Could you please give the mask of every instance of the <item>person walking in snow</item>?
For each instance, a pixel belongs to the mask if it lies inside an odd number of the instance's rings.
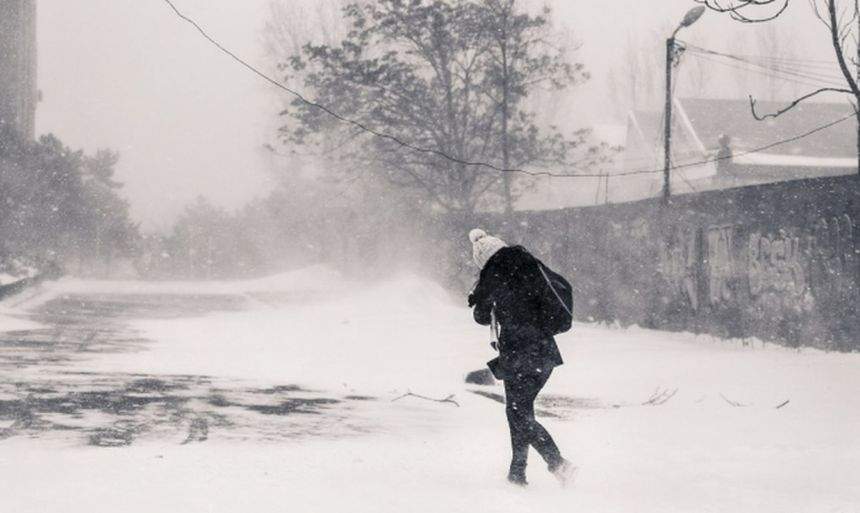
[[[526,485],[526,470],[529,447],[534,447],[546,462],[549,470],[564,485],[572,478],[576,469],[565,459],[551,436],[535,417],[534,402],[555,368],[563,363],[558,347],[544,320],[541,310],[545,308],[546,268],[522,246],[509,247],[502,239],[488,235],[481,228],[470,231],[469,238],[473,246],[473,260],[480,270],[480,279],[468,299],[469,306],[474,308],[474,320],[481,325],[492,325],[498,336],[499,357],[488,364],[496,377],[504,382],[506,413],[510,432],[512,455],[508,476],[510,482],[522,486]]]

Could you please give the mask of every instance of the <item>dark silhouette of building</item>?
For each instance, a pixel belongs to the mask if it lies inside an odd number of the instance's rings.
[[[0,133],[14,133],[23,138],[32,139],[35,135],[35,116],[38,99],[37,78],[36,7],[36,0],[0,0]]]

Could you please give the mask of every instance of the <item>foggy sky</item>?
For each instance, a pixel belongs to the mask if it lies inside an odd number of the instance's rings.
[[[161,0],[40,0],[39,5],[39,84],[44,96],[38,112],[37,133],[55,132],[69,145],[90,150],[107,147],[119,150],[122,158],[118,173],[132,206],[132,213],[145,230],[167,229],[183,207],[200,194],[227,208],[235,208],[272,187],[267,163],[272,159],[262,145],[273,140],[273,130],[277,125],[277,92],[212,48],[186,24],[178,20]],[[571,28],[584,45],[574,57],[587,65],[594,77],[591,82],[574,90],[563,110],[571,128],[609,122],[610,101],[605,92],[605,74],[621,52],[621,45],[629,34],[647,34],[668,24],[675,24],[693,4],[691,0],[551,0],[558,20]],[[197,18],[214,36],[251,61],[266,67],[261,33],[269,0],[175,0],[180,9]],[[808,4],[798,3],[779,24],[794,28],[802,58],[830,58],[823,27],[810,17]],[[757,26],[740,26],[710,12],[700,23],[686,30],[706,39],[711,48],[725,48],[725,34],[757,31]]]

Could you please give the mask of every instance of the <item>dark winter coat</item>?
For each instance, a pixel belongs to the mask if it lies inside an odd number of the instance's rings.
[[[503,376],[512,376],[517,373],[532,374],[561,365],[563,361],[554,338],[540,322],[541,297],[546,284],[539,268],[539,261],[521,246],[503,248],[490,258],[480,273],[479,281],[469,298],[469,305],[474,307],[474,318],[477,323],[488,326],[491,322],[491,313],[494,307],[497,321],[500,325],[499,342],[500,347],[499,366]]]

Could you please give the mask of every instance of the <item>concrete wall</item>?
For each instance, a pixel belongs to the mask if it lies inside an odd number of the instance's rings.
[[[570,277],[575,289],[576,313],[580,319],[611,321],[664,329],[711,333],[722,336],[743,337],[754,336],[791,345],[802,345],[844,350],[860,350],[857,298],[860,280],[860,242],[857,238],[860,219],[860,179],[851,176],[811,179],[677,196],[667,209],[657,200],[603,206],[517,214],[515,220],[504,223],[497,217],[487,217],[478,222],[513,243],[522,243],[560,272]]]

